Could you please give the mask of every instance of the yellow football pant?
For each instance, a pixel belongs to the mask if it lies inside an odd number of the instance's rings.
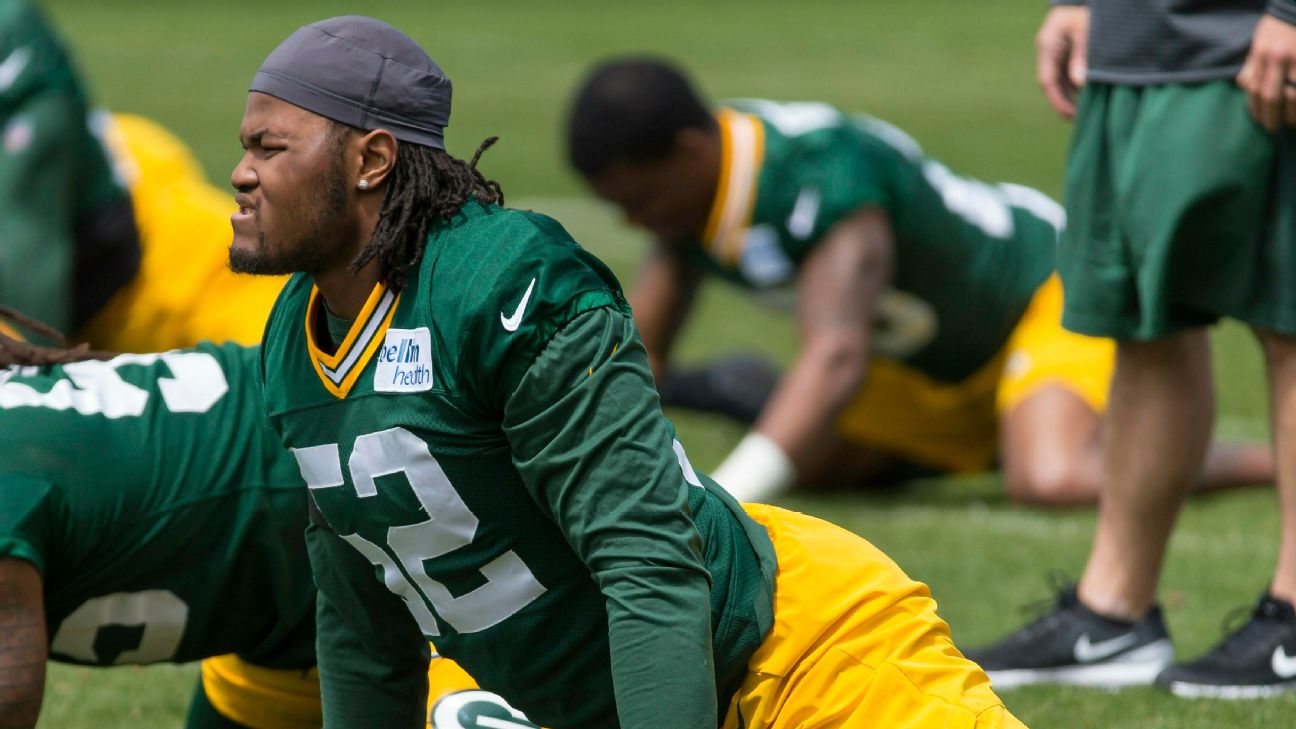
[[[778,557],[774,626],[748,663],[748,673],[728,707],[721,729],[1025,729],[993,692],[984,672],[956,650],[926,586],[907,577],[891,559],[860,537],[814,517],[765,505],[748,504],[745,511],[768,531]],[[228,718],[256,729],[301,729],[320,726],[318,673],[259,668],[230,655],[203,661],[203,685],[212,706]],[[499,697],[478,690],[475,681],[454,662],[437,657],[429,665],[428,722],[442,709],[448,718],[457,714],[457,702],[487,701],[523,720]]]
[[[1115,340],[1082,335],[1066,330],[1060,324],[1064,302],[1063,288],[1059,277],[1055,273],[1039,288],[1006,345],[1006,359],[997,394],[997,409],[1001,414],[1007,412],[1041,387],[1052,385],[1065,387],[1083,400],[1097,413],[1105,412],[1110,381],[1115,367]]]
[[[231,654],[201,661],[201,675],[203,688],[212,707],[225,717],[254,729],[319,729],[323,722],[318,673],[313,667],[310,671],[265,668],[251,664]]]
[[[749,515],[768,530],[778,557],[774,626],[749,663],[749,672],[728,708],[722,729],[861,729],[1024,729],[1024,725],[1009,713],[991,689],[987,675],[953,646],[947,626],[938,616],[927,586],[909,579],[895,563],[862,538],[819,519],[765,505],[743,505]]]
[[[268,669],[246,662],[233,654],[202,660],[201,672],[204,691],[213,708],[228,719],[255,729],[318,729],[322,724],[318,671]],[[428,726],[432,729],[460,729],[459,712],[469,703],[488,704],[513,716],[520,726],[526,719],[497,695],[480,690],[476,682],[452,660],[434,656],[428,671]]]
[[[879,357],[870,362],[866,381],[836,421],[840,437],[865,447],[878,448],[924,465],[955,473],[977,472],[992,467],[998,451],[999,418],[1043,387],[1060,386],[1074,393],[1098,413],[1105,411],[1108,385],[1114,371],[1115,349],[1113,340],[1078,335],[1060,327],[1064,293],[1056,273],[1040,286],[1001,352],[969,377],[954,383],[940,382],[909,366]]]

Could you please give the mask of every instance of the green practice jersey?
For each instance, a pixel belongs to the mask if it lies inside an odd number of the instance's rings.
[[[867,116],[848,116],[825,104],[746,100],[731,103],[718,111],[724,144],[720,185],[705,233],[688,247],[704,266],[739,285],[777,295],[794,281],[799,266],[835,224],[863,207],[877,206],[887,213],[896,239],[892,288],[878,301],[874,354],[908,364],[935,379],[947,382],[961,381],[992,359],[1003,345],[1038,287],[1053,271],[1058,231],[1063,222],[1062,208],[1039,192],[1015,185],[990,185],[956,175],[940,163],[924,156],[916,142],[896,128]]]
[[[93,665],[194,660],[233,652],[267,668],[313,666],[313,589],[302,534],[307,522],[305,490],[294,462],[266,424],[257,375],[259,349],[204,345],[158,355],[123,355],[108,361],[90,361],[49,368],[0,369],[0,555],[31,561],[42,573],[51,659]]]
[[[543,216],[470,202],[451,222],[434,227],[410,286],[398,293],[379,285],[339,346],[333,348],[321,298],[301,275],[287,285],[268,323],[263,354],[267,406],[273,423],[298,460],[316,510],[307,538],[320,595],[318,655],[327,726],[416,726],[422,721],[419,685],[427,665],[426,639],[538,724],[549,727],[713,727],[772,621],[773,552],[767,534],[707,478],[693,471],[659,407],[645,353],[618,284],[605,266],[577,246],[557,223]]]
[[[65,50],[36,9],[24,0],[0,0],[0,301],[65,331],[82,325],[108,297],[135,274],[141,254],[125,186],[115,175],[109,156],[91,126],[85,95]]]

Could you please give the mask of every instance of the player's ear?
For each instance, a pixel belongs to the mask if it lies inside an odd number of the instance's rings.
[[[706,130],[692,127],[685,127],[676,132],[673,144],[672,155],[693,159],[703,158],[706,151],[713,142],[711,136]]]
[[[387,130],[377,129],[366,133],[357,141],[361,159],[361,166],[359,172],[358,186],[362,189],[374,190],[383,183],[394,167],[399,146],[397,141]]]

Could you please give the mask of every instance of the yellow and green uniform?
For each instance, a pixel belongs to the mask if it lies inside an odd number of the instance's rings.
[[[812,651],[865,640],[873,629],[863,602],[941,656],[913,675],[919,696],[938,694],[946,715],[982,717],[984,726],[1013,726],[980,671],[955,651],[929,600],[919,607],[897,594],[925,590],[895,570],[873,570],[884,559],[860,540],[820,521],[774,509],[753,517],[692,466],[660,410],[646,355],[619,287],[606,267],[580,249],[555,222],[542,216],[469,202],[452,221],[434,226],[408,288],[398,292],[378,284],[354,322],[333,318],[308,278],[299,275],[285,287],[266,329],[263,370],[267,409],[310,489],[312,513],[307,539],[318,590],[318,653],[326,726],[419,727],[426,709],[420,691],[429,659],[427,640],[532,721],[552,728],[775,726],[820,712],[812,692],[793,692],[794,675],[773,681],[774,692],[748,685],[771,665],[757,660],[767,645],[779,646],[780,667],[812,670]],[[815,580],[818,561],[842,561],[841,574],[861,577],[864,588],[819,610],[797,610],[800,580]],[[915,645],[883,631],[878,654],[851,650],[863,660],[912,654]],[[823,534],[838,550],[843,536],[858,543],[830,556],[794,546]],[[904,715],[922,701],[882,691],[873,698]],[[787,615],[775,616],[776,590],[789,592]],[[927,685],[941,675],[958,677],[949,692]],[[802,528],[800,537],[770,536],[792,524]],[[780,541],[796,576],[785,578]],[[756,721],[734,718],[756,707]]]
[[[49,368],[11,368],[0,371],[0,555],[30,561],[42,574],[51,660],[98,666],[190,661],[231,653],[269,673],[286,672],[291,683],[314,682],[305,672],[314,665],[314,593],[302,536],[307,504],[299,473],[265,422],[257,377],[258,349],[204,345],[195,349],[155,355],[128,355]],[[309,725],[309,713],[302,722],[245,725],[265,729]],[[317,688],[312,703],[315,723],[319,720]],[[208,693],[219,708],[222,697]]]
[[[68,55],[39,12],[24,0],[0,0],[0,301],[66,331],[82,325],[116,291],[135,274],[140,258],[139,241],[130,217],[128,196],[88,120],[86,97]]]
[[[265,391],[270,417],[300,464],[319,517],[307,534],[319,593],[319,654],[327,726],[413,726],[423,714],[421,684],[428,658],[426,640],[539,724],[552,727],[698,725],[699,716],[713,723],[770,623],[773,559],[767,538],[723,492],[684,480],[691,470],[659,409],[642,347],[618,285],[606,267],[577,247],[556,222],[538,215],[469,203],[452,223],[434,227],[410,287],[400,293],[378,286],[338,347],[332,346],[318,293],[305,276],[292,279],[277,304],[265,336]]]
[[[877,306],[870,377],[838,424],[842,435],[945,469],[968,470],[987,467],[995,455],[997,414],[1026,396],[1021,383],[1063,382],[1101,410],[1112,353],[1109,343],[1061,333],[1053,300],[1061,296],[1052,278],[1058,234],[1064,218],[1060,207],[1039,192],[1012,184],[991,185],[957,175],[924,154],[918,144],[895,127],[864,115],[847,115],[826,104],[745,100],[727,103],[716,112],[722,135],[722,165],[719,185],[704,234],[686,247],[698,263],[721,277],[776,301],[784,301],[800,266],[834,225],[862,208],[874,206],[886,212],[894,235],[894,273]],[[1019,332],[1028,321],[1035,335],[1026,340]],[[1034,352],[1040,334],[1052,343]],[[1059,336],[1065,357],[1053,356]],[[1015,359],[1018,366],[1005,371],[1005,363]]]

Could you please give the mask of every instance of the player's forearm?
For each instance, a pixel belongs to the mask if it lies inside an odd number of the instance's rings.
[[[798,471],[802,472],[814,458],[818,448],[832,439],[837,418],[858,389],[865,375],[868,352],[868,333],[861,329],[824,337],[807,344],[776,390],[757,423],[756,430],[768,437],[786,453]]]
[[[701,274],[683,257],[658,247],[645,263],[630,299],[637,327],[648,354],[655,381],[659,383],[664,381],[670,354],[677,335],[691,307],[700,284]]]
[[[879,208],[869,205],[833,226],[818,249],[803,263],[798,282],[798,321],[802,344],[797,360],[783,379],[757,423],[757,431],[768,437],[788,456],[799,471],[806,468],[820,449],[831,440],[836,420],[862,382],[868,357],[872,318],[879,295],[890,281],[893,263],[893,239],[888,216]]]
[[[29,562],[3,557],[0,561],[0,729],[28,729],[35,726],[43,698],[47,646],[40,575]]]
[[[603,588],[608,597],[609,646],[619,722],[622,729],[650,729],[658,727],[682,727],[690,729],[713,729],[716,723],[717,702],[710,618],[709,584],[704,576],[689,571],[673,575],[668,568],[642,563],[626,569],[615,582]]]

